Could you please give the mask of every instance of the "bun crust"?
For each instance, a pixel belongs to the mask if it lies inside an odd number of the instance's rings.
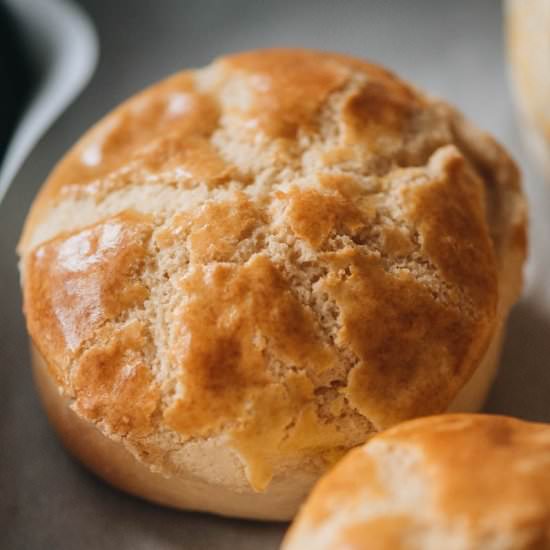
[[[550,547],[550,486],[548,472],[550,452],[550,426],[499,416],[455,414],[418,419],[401,424],[371,439],[366,445],[351,452],[317,484],[307,502],[302,508],[283,545],[284,550],[311,548],[323,550],[340,548],[394,550],[438,550],[443,548],[513,550],[541,549]]]
[[[515,165],[493,139],[475,129],[447,104],[429,98],[380,67],[345,56],[311,51],[282,49],[251,52],[222,58],[203,70],[182,72],[130,99],[88,132],[54,170],[31,209],[19,247],[22,258],[25,313],[33,344],[74,414],[123,447],[149,470],[178,481],[191,474],[208,484],[235,492],[266,492],[257,516],[270,515],[269,485],[288,480],[286,518],[311,481],[350,448],[364,442],[371,434],[412,417],[445,411],[483,361],[491,342],[499,337],[509,309],[519,293],[525,249],[525,208]],[[184,506],[205,509],[199,501]]]

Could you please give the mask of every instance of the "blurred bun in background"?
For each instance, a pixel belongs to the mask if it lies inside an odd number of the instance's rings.
[[[544,168],[547,180],[550,181],[550,0],[506,0],[506,20],[508,55],[513,86],[524,129],[524,133],[529,148]]]

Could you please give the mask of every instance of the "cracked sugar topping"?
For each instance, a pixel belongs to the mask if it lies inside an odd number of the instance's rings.
[[[511,160],[491,138],[470,127],[452,107],[430,99],[377,66],[341,55],[283,48],[223,57],[205,69],[178,74],[127,101],[89,131],[56,167],[33,206],[19,248],[23,257],[25,308],[31,337],[76,411],[111,437],[123,437],[128,448],[142,461],[162,470],[177,472],[177,452],[187,441],[223,437],[241,458],[249,482],[259,491],[290,463],[302,462],[317,470],[376,431],[408,418],[445,410],[480,362],[497,321],[499,274],[503,245],[524,249],[524,220],[517,172]]]

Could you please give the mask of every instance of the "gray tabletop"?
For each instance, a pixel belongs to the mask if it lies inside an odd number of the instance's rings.
[[[276,549],[286,526],[233,520],[163,509],[121,494],[92,477],[66,455],[49,428],[32,385],[18,283],[14,249],[26,211],[41,182],[65,150],[93,122],[127,96],[158,79],[187,66],[201,66],[220,53],[269,45],[300,45],[349,52],[381,62],[432,93],[446,97],[509,147],[522,167],[531,204],[531,255],[524,298],[512,313],[500,371],[485,410],[550,422],[550,289],[545,288],[550,276],[550,189],[528,162],[519,138],[507,83],[499,1],[390,0],[290,1],[267,2],[255,0],[161,1],[131,0],[121,1],[81,0],[97,25],[101,46],[101,61],[89,87],[42,139],[24,165],[0,209],[0,548],[203,549]]]

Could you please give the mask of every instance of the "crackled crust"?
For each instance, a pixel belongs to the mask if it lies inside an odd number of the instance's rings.
[[[550,182],[550,110],[548,98],[550,93],[550,3],[546,0],[506,0],[506,21],[508,56],[516,99],[521,112],[529,145],[546,170],[547,178]]]
[[[186,445],[222,438],[240,459],[245,476],[216,477],[216,482],[241,490],[265,490],[273,477],[300,471],[319,473],[349,448],[365,441],[370,434],[412,417],[444,411],[472,375],[519,293],[525,248],[525,210],[517,170],[508,156],[491,138],[472,127],[447,104],[430,99],[377,66],[345,56],[301,50],[270,50],[226,56],[203,70],[183,72],[130,99],[86,134],[57,166],[32,206],[20,244],[26,317],[31,338],[75,413],[124,445],[140,461],[164,475],[180,475]]]
[[[345,548],[356,549],[427,550],[443,548],[513,550],[541,549],[550,547],[550,485],[548,475],[550,459],[550,429],[547,425],[524,422],[513,418],[484,415],[449,414],[408,421],[371,439],[365,446],[355,449],[318,483],[300,512],[283,545],[284,550],[311,548],[322,550]]]

